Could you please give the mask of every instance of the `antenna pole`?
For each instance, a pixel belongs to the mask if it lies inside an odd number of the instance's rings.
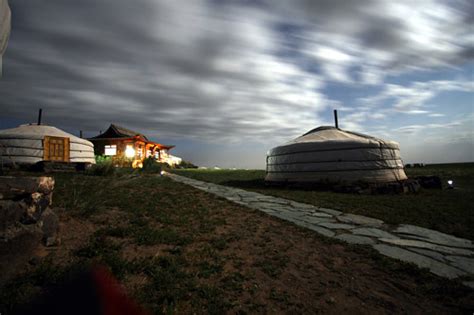
[[[338,128],[339,128],[338,123],[338,118],[337,111],[338,110],[334,109],[334,113],[335,127]]]
[[[41,125],[42,115],[42,110],[40,107],[38,115],[38,121],[37,125]]]

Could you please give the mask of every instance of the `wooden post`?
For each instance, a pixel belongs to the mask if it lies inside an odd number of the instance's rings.
[[[37,125],[41,125],[42,115],[42,110],[40,107],[38,117],[38,121]]]
[[[81,129],[80,132],[80,138],[83,138],[83,133]]]
[[[337,110],[334,110],[335,127],[338,128],[339,128],[338,125],[338,119]]]

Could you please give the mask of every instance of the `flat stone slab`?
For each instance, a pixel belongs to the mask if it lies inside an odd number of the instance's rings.
[[[304,221],[304,217],[301,216],[301,214],[288,212],[277,212],[273,214],[271,214],[282,219],[287,220],[291,220]]]
[[[357,228],[351,231],[353,234],[367,236],[378,238],[395,239],[399,238],[398,237],[390,233],[380,229],[374,228],[368,227],[370,228],[361,227],[363,228]]]
[[[318,207],[317,210],[321,212],[324,212],[331,215],[336,216],[341,215],[342,213],[341,211],[333,210],[334,209],[322,208]]]
[[[335,223],[318,223],[318,225],[331,229],[351,229],[355,228],[355,226],[347,224]]]
[[[443,245],[458,247],[469,248],[474,248],[472,241],[465,239],[460,238],[450,235],[433,230],[416,226],[410,225],[401,225],[393,232],[412,235],[423,238],[427,241],[438,244]]]
[[[389,239],[381,238],[380,241],[391,244],[400,246],[413,247],[429,249],[435,251],[448,254],[461,255],[473,255],[474,252],[466,249],[456,248],[439,245],[426,242],[417,240],[403,239]]]
[[[409,250],[420,254],[434,259],[438,260],[442,262],[446,262],[447,261],[445,257],[445,255],[441,254],[441,253],[426,249],[416,248],[409,248]]]
[[[336,233],[328,229],[312,224],[305,222],[300,223],[302,224],[298,224],[301,226],[307,228],[320,234],[327,237],[333,237],[337,234]]]
[[[241,201],[247,202],[251,205],[255,207],[263,207],[281,209],[293,209],[289,207],[281,207],[283,206],[279,204],[275,204],[268,202],[262,202],[258,201],[254,202],[248,202],[248,201],[244,199]]]
[[[376,244],[372,247],[383,255],[403,261],[409,263],[413,263],[419,267],[423,268],[427,268],[433,273],[439,276],[447,278],[452,279],[456,278],[460,276],[466,275],[466,272],[435,260],[412,252],[398,247],[382,244]]]
[[[341,235],[337,235],[335,238],[346,242],[350,244],[367,245],[375,244],[375,241],[372,239],[368,237],[356,235],[348,234],[339,234]]]
[[[353,214],[342,214],[344,215],[337,216],[337,219],[342,222],[346,223],[362,225],[369,226],[378,227],[382,226],[384,222],[381,220]]]
[[[310,213],[310,216],[325,218],[333,218],[333,216],[329,214],[320,212],[314,212]]]
[[[338,222],[334,219],[330,218],[326,218],[309,216],[305,216],[301,219],[307,222],[312,224],[329,223],[335,223]]]
[[[468,272],[474,274],[474,260],[473,258],[469,258],[457,256],[446,256],[446,259],[451,262],[451,265]]]

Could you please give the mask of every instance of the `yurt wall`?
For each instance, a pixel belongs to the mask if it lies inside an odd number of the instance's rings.
[[[16,128],[4,130],[0,130],[0,160],[3,165],[14,164],[34,164],[43,161],[65,162],[76,163],[95,163],[93,144],[89,141],[80,138],[51,126],[31,124],[29,125],[22,125]]]
[[[358,181],[373,182],[390,182],[403,180],[407,178],[404,172],[398,143],[391,141],[385,141],[377,138],[332,127],[319,127],[281,146],[273,148],[267,156],[267,169],[266,182],[354,182]]]

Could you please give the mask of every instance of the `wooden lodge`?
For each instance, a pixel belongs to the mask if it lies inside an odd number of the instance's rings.
[[[133,159],[133,167],[139,167],[141,162],[146,158],[151,156],[155,157],[157,161],[173,164],[172,156],[169,154],[169,150],[173,148],[173,145],[165,145],[151,141],[144,135],[140,133],[112,124],[107,130],[99,135],[88,139],[90,141],[94,144],[94,151],[96,155],[102,155],[115,157]]]

